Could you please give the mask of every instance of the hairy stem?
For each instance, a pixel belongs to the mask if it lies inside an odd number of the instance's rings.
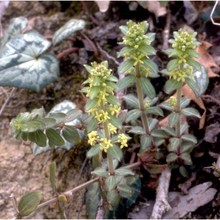
[[[138,63],[136,66],[136,86],[137,94],[139,102],[139,106],[141,111],[141,117],[143,126],[146,134],[150,134],[149,127],[149,125],[146,113],[145,114],[144,98],[142,89],[140,83],[139,79],[140,77],[140,68]]]
[[[182,85],[177,89],[176,102],[176,107],[175,109],[176,113],[180,114],[181,110],[181,93]],[[180,130],[181,118],[180,116],[178,122],[177,120],[176,129],[176,134],[179,139],[180,135]]]
[[[114,171],[113,162],[112,156],[110,154],[108,150],[107,152],[107,156],[108,160],[109,170],[110,175],[114,175]],[[105,138],[106,137],[109,141],[110,139],[110,134],[108,126],[108,122],[107,121],[103,123],[104,127]]]

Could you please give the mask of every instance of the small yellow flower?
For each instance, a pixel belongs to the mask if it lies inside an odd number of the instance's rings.
[[[100,141],[101,142],[100,145],[100,150],[105,151],[103,152],[107,152],[108,148],[113,146],[113,144],[112,144],[110,139],[105,138],[101,138]]]
[[[121,110],[121,106],[119,105],[112,105],[112,103],[109,107],[110,114],[113,116],[118,116],[118,114],[119,114]]]
[[[99,137],[97,131],[93,131],[89,133],[88,136],[88,143],[92,146],[94,146],[97,142],[99,139]]]
[[[117,128],[113,125],[110,123],[108,123],[109,132],[112,134],[118,133],[117,132]]]
[[[120,144],[120,148],[127,147],[128,147],[127,143],[128,141],[128,137],[124,134],[119,134],[118,137],[118,141]]]
[[[107,111],[104,111],[102,108],[101,110],[96,112],[95,115],[95,117],[98,121],[98,123],[102,123],[107,121],[109,118],[110,120],[110,118]]]

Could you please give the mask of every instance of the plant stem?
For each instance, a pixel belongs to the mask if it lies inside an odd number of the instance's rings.
[[[149,135],[150,133],[149,129],[149,125],[146,113],[145,114],[144,98],[142,89],[140,83],[139,79],[140,77],[140,68],[138,63],[136,66],[136,86],[137,94],[139,102],[139,106],[141,111],[141,117],[143,126],[146,134]]]
[[[181,110],[181,95],[182,83],[181,86],[177,89],[176,102],[176,107],[175,109],[176,113],[180,114]],[[180,130],[181,118],[180,116],[178,122],[177,120],[176,129],[176,134],[179,139],[180,135]]]
[[[107,152],[107,156],[108,160],[109,170],[110,175],[114,175],[114,171],[113,162],[112,156],[110,154],[108,150]],[[108,122],[107,121],[103,123],[104,127],[105,138],[106,137],[109,141],[110,139],[110,134],[108,126]]]

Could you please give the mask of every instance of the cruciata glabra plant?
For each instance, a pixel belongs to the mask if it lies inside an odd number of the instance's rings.
[[[127,25],[119,27],[123,34],[123,47],[117,56],[125,58],[119,67],[118,72],[124,76],[120,80],[112,74],[106,61],[99,63],[94,62],[90,65],[84,65],[89,74],[88,80],[84,82],[82,92],[86,93],[88,100],[85,106],[86,115],[77,109],[62,113],[58,112],[47,114],[41,109],[35,110],[31,113],[22,113],[11,123],[16,137],[35,142],[42,147],[49,144],[50,147],[61,146],[66,142],[73,143],[80,143],[81,139],[86,137],[90,148],[87,153],[87,158],[92,158],[93,168],[92,174],[97,177],[77,187],[80,189],[98,181],[92,199],[99,200],[97,190],[103,199],[105,211],[116,210],[122,198],[136,200],[140,188],[134,188],[140,178],[131,169],[133,165],[120,167],[123,157],[123,150],[127,150],[131,142],[138,139],[140,159],[143,163],[141,155],[150,153],[151,159],[144,164],[147,170],[153,171],[147,168],[151,165],[157,166],[162,164],[162,169],[166,166],[173,168],[178,167],[182,175],[186,175],[185,165],[192,165],[190,153],[197,142],[196,138],[188,132],[188,124],[184,117],[191,116],[200,117],[199,111],[188,106],[191,101],[182,96],[182,86],[187,84],[198,97],[205,91],[196,82],[200,81],[195,73],[199,72],[202,77],[207,75],[204,69],[195,59],[198,55],[194,50],[198,44],[195,33],[190,33],[182,29],[174,33],[174,39],[170,40],[172,47],[166,51],[169,57],[173,58],[168,64],[166,69],[159,72],[169,76],[164,88],[165,93],[172,96],[166,101],[159,103],[159,99],[156,95],[155,89],[151,82],[151,78],[159,77],[157,65],[151,60],[151,56],[156,55],[156,51],[151,45],[155,37],[154,33],[147,33],[149,23],[145,22],[136,23],[130,20]],[[115,93],[126,89],[130,94],[123,95],[123,99],[126,103],[129,109],[125,117],[121,110],[122,106]],[[159,119],[163,119],[165,114],[168,118],[168,126],[159,126]],[[51,182],[54,187],[55,167],[51,168]],[[40,202],[38,197],[38,203],[30,210],[35,210]],[[73,120],[78,119],[78,123],[68,124]],[[130,87],[135,87],[135,92],[131,93]],[[98,202],[95,209],[94,213],[98,210]],[[88,193],[87,199],[92,194]],[[61,194],[60,195],[65,197],[65,193]],[[93,218],[97,217],[93,213]]]
[[[88,142],[91,146],[91,149],[87,152],[87,157],[92,157],[95,162],[95,170],[91,173],[103,178],[100,180],[102,193],[107,202],[107,208],[110,210],[115,209],[119,203],[121,197],[129,198],[132,194],[132,189],[130,186],[135,182],[136,178],[131,169],[125,167],[116,169],[118,162],[120,162],[122,158],[122,148],[128,147],[128,140],[131,138],[122,131],[122,125],[119,116],[121,109],[120,103],[114,95],[114,93],[117,88],[117,83],[118,79],[112,75],[111,71],[108,67],[107,62],[102,62],[98,64],[94,62],[91,66],[85,65],[85,67],[89,73],[89,79],[83,83],[89,85],[83,89],[89,99],[85,107],[86,112],[90,115],[91,119],[87,126],[88,138]],[[106,158],[107,160],[107,166],[103,163]]]

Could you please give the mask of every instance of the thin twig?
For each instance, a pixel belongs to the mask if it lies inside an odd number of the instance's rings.
[[[168,41],[170,33],[171,16],[171,14],[169,10],[168,9],[167,15],[166,24],[165,28],[163,32],[163,46],[162,46],[164,50],[168,48]]]
[[[218,4],[218,0],[216,0],[215,3],[215,4],[211,12],[210,17],[211,20],[214,25],[220,26],[220,23],[215,22],[213,18],[213,15],[216,8]]]
[[[220,101],[214,97],[210,95],[202,95],[202,98],[205,99],[210,99],[217,104],[220,105]]]
[[[98,51],[96,46],[93,42],[86,34],[81,32],[81,34],[87,41],[93,50],[93,51],[96,57],[97,55],[98,57]]]
[[[105,57],[111,60],[118,66],[121,64],[112,56],[104,50],[103,50],[99,44],[97,43],[96,42],[97,47],[101,53],[105,56],[107,56]]]
[[[0,113],[0,118],[2,114],[6,107],[6,106],[10,100],[12,96],[16,89],[17,88],[13,88],[12,90],[5,101],[1,108]]]
[[[57,59],[60,59],[64,57],[69,55],[70,54],[79,50],[79,48],[73,47],[71,48],[69,48],[57,54]]]
[[[170,185],[171,171],[168,167],[162,172],[162,173],[159,179],[159,184],[157,188],[157,192],[156,201],[154,205],[151,217],[151,219],[161,219],[163,214],[169,210],[171,208],[167,200],[169,185]]]

